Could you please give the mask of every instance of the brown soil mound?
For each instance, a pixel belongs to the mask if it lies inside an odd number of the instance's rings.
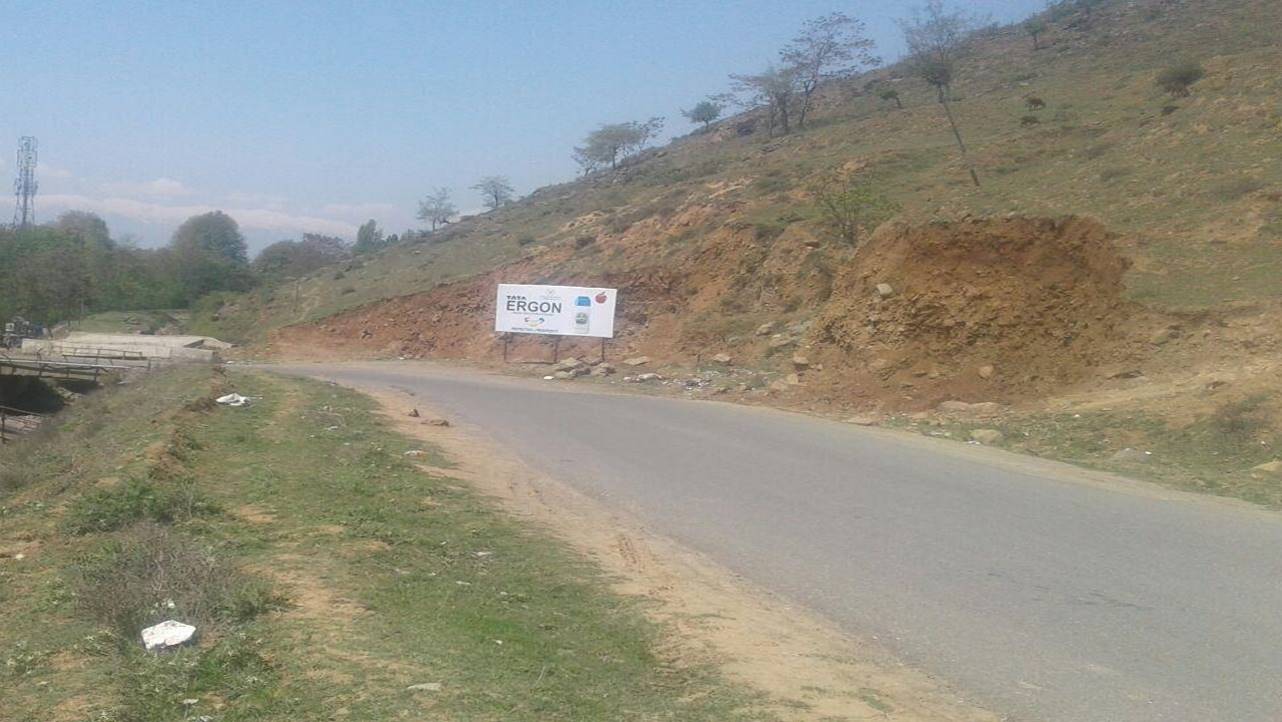
[[[811,341],[829,368],[820,385],[862,388],[896,389],[896,406],[928,405],[946,398],[980,397],[1006,400],[1081,380],[1115,348],[1130,308],[1122,299],[1123,277],[1129,263],[1116,252],[1111,235],[1096,221],[1074,217],[1053,219],[1012,217],[1001,219],[971,219],[912,227],[888,224],[873,235],[834,285],[834,296],[815,319]]]

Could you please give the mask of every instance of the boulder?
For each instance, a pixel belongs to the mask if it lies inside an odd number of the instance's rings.
[[[995,373],[995,368],[991,365],[983,365],[978,368],[977,372],[980,377],[984,379],[991,379]]]
[[[805,356],[801,354],[794,354],[791,360],[793,367],[800,371],[807,369],[811,366],[810,360]]]
[[[657,373],[650,372],[641,374],[635,377],[636,382],[644,382],[662,380],[663,377]]]
[[[602,363],[598,364],[592,368],[590,374],[595,377],[603,377],[615,373],[615,367],[608,363]]]
[[[724,365],[730,365],[732,362],[732,358],[730,355],[723,353],[718,354],[714,355],[712,360],[717,363]]]
[[[559,380],[573,380],[578,375],[572,370],[561,370],[553,373],[552,378]]]
[[[882,298],[887,298],[894,295],[894,289],[890,284],[884,283],[878,283],[875,288],[877,295]]]
[[[767,336],[774,332],[776,326],[774,322],[769,322],[761,324],[754,333],[758,336]]]
[[[797,344],[796,339],[782,335],[773,336],[768,343],[768,348],[773,349],[779,349],[788,347]]]
[[[791,373],[784,378],[784,382],[789,386],[799,386],[803,384],[803,383],[798,373]]]
[[[970,432],[970,438],[984,445],[996,445],[1001,443],[1006,439],[1002,432],[995,429],[975,429]]]
[[[648,356],[638,356],[625,359],[623,362],[626,365],[634,367],[648,364],[650,360]]]

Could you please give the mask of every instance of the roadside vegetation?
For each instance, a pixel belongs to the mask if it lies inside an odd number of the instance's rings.
[[[0,693],[6,720],[155,720],[442,719],[544,720],[616,719],[769,719],[758,699],[720,679],[711,666],[670,657],[639,601],[611,594],[596,568],[541,532],[512,521],[449,475],[450,460],[389,431],[369,399],[328,385],[248,373],[217,373],[204,368],[173,371],[85,399],[36,437],[0,451]],[[197,626],[198,644],[158,655],[141,650],[139,629],[171,617]],[[246,408],[217,408],[211,396],[231,389],[260,398]]]

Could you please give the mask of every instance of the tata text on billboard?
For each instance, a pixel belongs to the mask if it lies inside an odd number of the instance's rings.
[[[617,290],[600,288],[532,285],[500,284],[497,290],[495,331],[502,333],[523,333],[608,338],[613,338],[615,305],[617,298]]]

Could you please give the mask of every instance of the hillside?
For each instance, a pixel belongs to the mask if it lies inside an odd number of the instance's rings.
[[[986,31],[956,78],[954,107],[982,185],[972,187],[931,89],[895,66],[825,87],[814,121],[803,131],[768,139],[750,112],[641,155],[617,170],[538,190],[511,207],[460,222],[420,243],[404,245],[291,284],[211,301],[193,319],[197,331],[252,342],[275,354],[494,359],[498,343],[488,329],[493,284],[498,281],[597,283],[622,289],[617,355],[642,354],[686,370],[717,353],[730,354],[740,370],[721,391],[822,410],[921,411],[952,399],[1009,403],[1021,429],[1039,424],[1049,409],[1097,409],[1122,420],[1075,430],[1060,424],[1043,444],[1018,442],[1029,450],[1134,471],[1112,454],[1198,424],[1229,405],[1253,399],[1243,447],[1231,466],[1247,481],[1251,467],[1275,454],[1270,445],[1279,417],[1272,375],[1282,320],[1282,123],[1276,37],[1282,6],[1261,0],[1108,2],[1089,15],[1055,12],[1039,51],[1019,27]],[[810,188],[836,169],[866,177],[903,210],[856,251],[823,226]],[[1182,57],[1200,61],[1207,73],[1187,98],[1172,99],[1154,85],[1157,73]],[[872,92],[873,80],[900,91],[903,110]],[[1218,472],[1172,466],[1196,486]],[[1127,428],[1136,413],[1156,419],[1150,433]],[[515,346],[518,355],[542,353],[528,340]],[[1046,101],[1041,111],[1026,107],[1029,95]]]

